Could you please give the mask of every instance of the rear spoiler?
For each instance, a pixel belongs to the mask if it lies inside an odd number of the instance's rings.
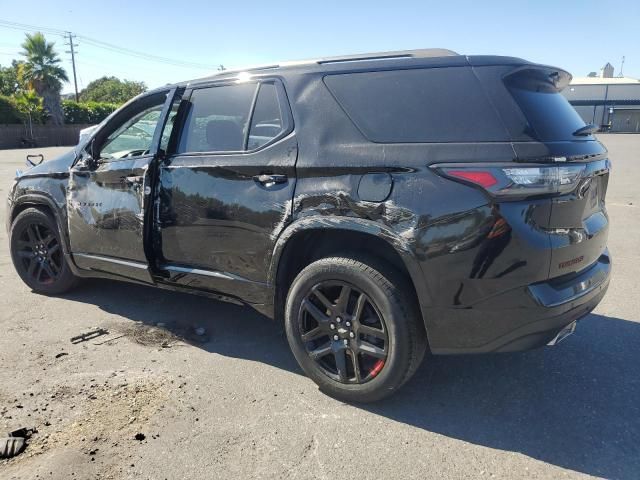
[[[530,64],[515,69],[504,76],[503,79],[506,85],[527,90],[544,91],[551,93],[558,93],[568,86],[572,79],[572,75],[568,72],[562,69],[554,67],[542,65]]]

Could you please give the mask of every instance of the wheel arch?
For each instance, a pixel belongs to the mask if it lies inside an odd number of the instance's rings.
[[[63,240],[62,244],[65,255],[70,254],[70,247],[69,238],[66,226],[66,214],[56,203],[53,199],[45,194],[39,193],[29,193],[21,196],[14,200],[14,204],[11,210],[10,224],[11,226],[20,213],[29,208],[36,208],[52,216],[56,223],[60,236]]]
[[[427,286],[420,267],[407,241],[398,236],[395,232],[376,222],[364,219],[343,217],[323,217],[302,219],[288,226],[277,241],[268,274],[268,282],[274,286],[274,313],[277,319],[282,317],[284,303],[291,283],[297,274],[312,261],[336,254],[361,251],[366,244],[366,253],[382,260],[393,267],[407,278],[413,288],[413,293],[421,312],[424,327],[428,334],[428,326],[423,297],[429,298]]]

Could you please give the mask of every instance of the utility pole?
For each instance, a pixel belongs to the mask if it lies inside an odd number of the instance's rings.
[[[66,37],[69,41],[69,43],[65,44],[70,46],[70,50],[65,52],[71,54],[72,66],[74,83],[75,95],[75,99],[77,103],[79,100],[77,81],[76,71],[74,42],[73,38],[77,37],[70,32],[68,32]]]

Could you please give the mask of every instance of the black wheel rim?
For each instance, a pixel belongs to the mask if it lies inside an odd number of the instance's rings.
[[[54,283],[58,278],[62,270],[63,261],[61,248],[57,237],[49,227],[41,224],[33,223],[24,228],[19,237],[17,242],[16,255],[28,277],[32,280],[40,284],[46,285]]]
[[[316,284],[303,299],[298,319],[301,339],[309,356],[323,373],[335,381],[348,384],[363,384],[375,378],[383,369],[389,353],[388,333],[383,317],[368,295],[346,282],[333,281]]]

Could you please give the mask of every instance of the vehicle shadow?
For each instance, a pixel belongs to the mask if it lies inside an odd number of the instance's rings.
[[[575,335],[558,346],[526,352],[477,356],[432,357],[430,362],[426,362],[411,382],[396,395],[383,403],[366,407],[369,411],[416,427],[491,448],[522,453],[530,457],[568,469],[604,478],[629,480],[640,478],[640,377],[637,370],[640,357],[640,323],[593,314],[581,321]]]
[[[357,407],[372,413],[425,430],[486,447],[519,453],[566,469],[606,478],[632,480],[640,477],[640,378],[638,374],[640,355],[640,323],[593,314],[579,323],[576,335],[556,347],[520,353],[473,356],[428,357],[413,379],[394,396],[382,402]],[[105,310],[148,325],[164,324],[168,330],[200,348],[226,356],[262,362],[302,375],[288,347],[281,327],[250,309],[183,294],[112,282],[92,280],[66,298],[99,306]],[[188,334],[196,326],[204,327],[210,335],[201,343]]]

